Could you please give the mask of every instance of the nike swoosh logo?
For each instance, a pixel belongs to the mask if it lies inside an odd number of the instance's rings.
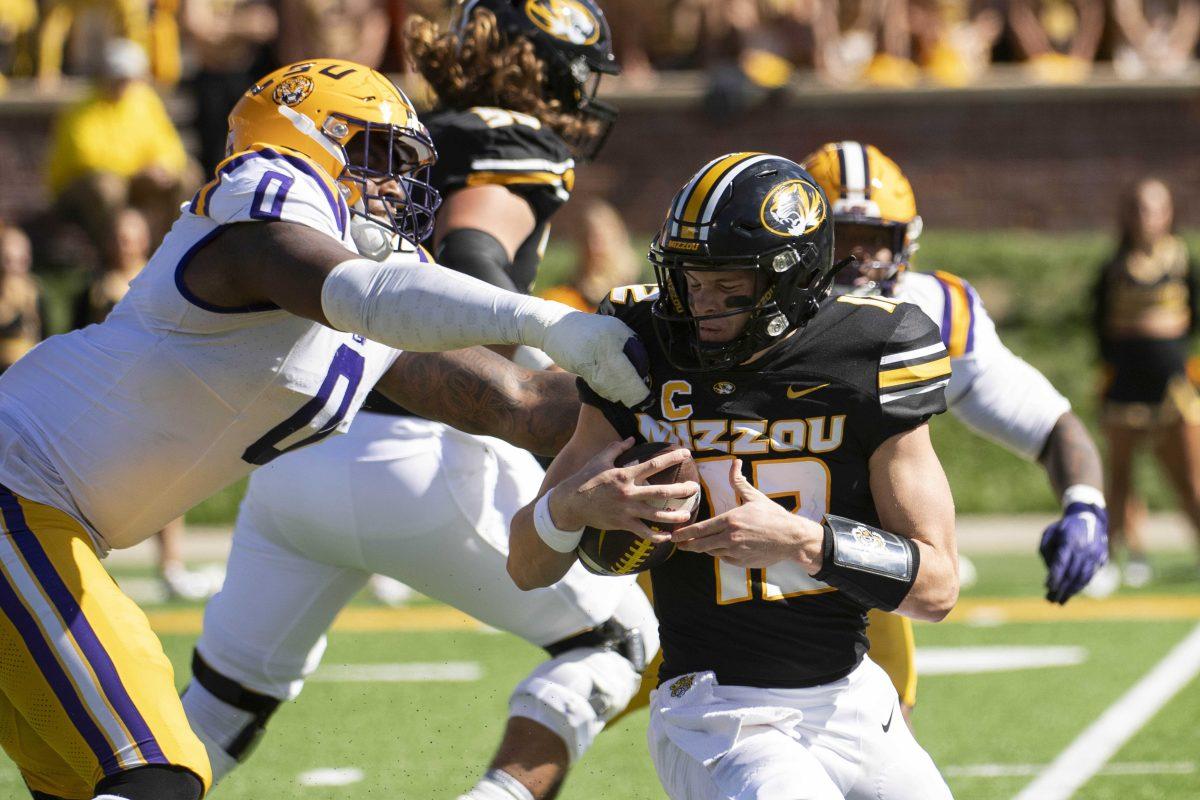
[[[893,706],[892,710],[886,723],[882,725],[882,729],[885,734],[889,731],[894,715],[895,707]]]
[[[820,385],[797,391],[794,387],[789,387],[787,390],[787,399],[798,399],[830,385],[828,382]]]

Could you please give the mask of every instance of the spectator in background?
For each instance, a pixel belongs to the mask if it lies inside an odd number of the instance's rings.
[[[1105,0],[1009,0],[1009,20],[1018,49],[1027,60],[1028,67],[1034,79],[1047,83],[1075,83],[1083,81],[1089,74],[1099,46],[1105,23]]]
[[[37,23],[38,17],[38,8],[36,0],[3,0],[0,4],[0,94],[4,93],[6,77],[17,73],[23,65],[28,70],[28,65],[20,62],[28,62],[30,49],[28,40]]]
[[[538,294],[544,298],[563,303],[582,311],[593,312],[613,288],[638,283],[641,276],[640,260],[634,254],[627,229],[616,209],[604,200],[593,200],[583,210],[585,225],[581,256],[577,263],[577,270],[568,283],[552,287]]]
[[[0,372],[4,371],[43,338],[43,328],[39,287],[31,274],[32,252],[29,238],[20,228],[0,223]]]
[[[1200,537],[1200,399],[1185,372],[1190,338],[1197,325],[1195,272],[1184,242],[1173,233],[1174,212],[1170,190],[1158,179],[1143,180],[1122,198],[1119,245],[1113,258],[1104,266],[1098,285],[1095,323],[1106,376],[1102,425],[1107,444],[1108,502],[1113,548],[1123,545],[1129,550],[1124,579],[1129,586],[1143,586],[1153,578],[1140,531],[1143,509],[1133,486],[1134,455],[1148,440],[1191,522]],[[1114,588],[1119,576],[1112,560],[1095,582],[1094,593],[1103,594]]]
[[[61,78],[67,40],[77,22],[82,21],[93,27],[91,40],[99,42],[115,36],[129,39],[144,47],[149,43],[149,3],[145,0],[46,0],[43,4],[43,18],[38,37],[38,84],[45,90],[55,89]],[[96,65],[88,63],[80,66],[90,70]]]
[[[187,191],[197,182],[189,167],[183,145],[159,97],[146,80],[148,61],[140,46],[129,39],[114,39],[105,45],[99,78],[93,91],[57,119],[49,162],[49,185],[60,213],[82,224],[105,261],[112,258],[113,227],[117,212],[128,205],[140,209],[149,223],[154,243],[164,235]]]
[[[1182,75],[1195,65],[1194,56],[1200,33],[1200,0],[1113,0],[1113,16],[1118,36],[1113,55],[1114,67],[1119,76],[1126,79],[1136,79],[1154,75],[1172,77]]]
[[[990,66],[992,50],[1004,27],[1004,20],[995,0],[910,0],[909,11],[911,26],[918,53],[918,60],[930,80],[945,86],[963,86],[976,82]]]
[[[153,249],[150,231],[144,216],[137,209],[125,208],[116,213],[111,231],[112,241],[107,249],[109,257],[104,260],[101,270],[93,276],[75,304],[72,319],[72,328],[79,328],[102,322],[128,291],[129,283],[145,266]],[[184,519],[178,517],[157,533],[158,553],[158,575],[166,597],[190,600],[202,600],[214,595],[220,588],[224,573],[223,569],[216,567],[193,571],[187,569],[182,559]]]
[[[850,0],[837,4],[835,33],[822,43],[822,75],[835,84],[851,84],[863,82],[877,86],[902,88],[915,85],[920,77],[920,70],[912,60],[911,35],[908,0]]]
[[[375,68],[379,67],[384,57],[391,29],[386,0],[278,0],[279,14],[279,36],[276,48],[277,58],[282,64],[319,56],[325,58],[343,58]]]
[[[218,163],[225,158],[228,112],[257,77],[270,71],[268,47],[278,32],[278,20],[274,7],[264,0],[184,0],[182,10],[182,28],[199,68],[189,85],[196,107],[196,126],[200,142],[200,161],[205,176],[213,174]]]

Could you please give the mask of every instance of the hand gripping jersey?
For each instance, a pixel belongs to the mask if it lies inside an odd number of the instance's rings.
[[[637,286],[614,290],[599,312],[616,315],[632,327],[649,348],[652,391],[647,406],[635,411],[603,400],[580,383],[582,399],[601,410],[620,436],[635,436],[638,441],[674,441],[691,450],[699,468],[703,491],[702,516],[713,516],[737,504],[728,476],[733,457],[741,458],[747,479],[791,511],[819,521],[827,511],[877,525],[879,520],[869,487],[869,458],[881,443],[945,410],[944,390],[950,380],[950,362],[935,325],[915,306],[878,298],[844,297],[826,300],[812,322],[748,367],[714,372],[681,372],[670,366],[652,329],[650,308],[657,288]],[[714,670],[720,683],[765,687],[805,687],[840,679],[854,669],[866,651],[865,608],[829,586],[811,578],[798,563],[784,562],[765,569],[740,569],[704,554],[679,551],[651,574],[664,656],[660,682],[691,671]]]
[[[574,185],[574,162],[566,145],[554,131],[533,116],[492,107],[477,107],[466,110],[437,112],[422,117],[439,151],[439,159],[433,170],[432,182],[445,198],[460,188],[500,184],[530,203],[536,219],[534,230],[518,249],[513,260],[513,280],[518,290],[527,293],[535,278],[549,234],[549,220],[568,200]]]
[[[1028,459],[1037,459],[1059,418],[1070,409],[1070,404],[1039,371],[1015,355],[1000,341],[993,323],[974,289],[963,279],[945,272],[924,273],[909,271],[904,274],[895,291],[895,299],[919,306],[939,327],[942,342],[946,345],[954,370],[945,394],[950,410],[971,429]]]
[[[217,308],[188,293],[182,273],[198,250],[234,223],[283,220],[317,229],[346,246],[348,258],[356,256],[349,234],[349,212],[334,183],[301,154],[262,145],[228,159],[182,213],[158,250],[105,322],[45,341],[0,378],[0,482],[24,497],[56,507],[78,519],[104,546],[122,548],[136,544],[205,498],[282,453],[346,429],[370,387],[394,360],[397,351],[348,333],[342,333],[268,305],[238,308]]]

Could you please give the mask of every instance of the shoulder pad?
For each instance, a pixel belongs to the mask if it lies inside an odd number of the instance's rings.
[[[298,222],[342,236],[348,224],[349,211],[334,180],[323,170],[302,154],[286,148],[255,144],[248,150],[233,155],[221,162],[213,179],[199,190],[188,205],[188,212],[200,216],[206,216],[221,224],[248,221],[288,220]]]

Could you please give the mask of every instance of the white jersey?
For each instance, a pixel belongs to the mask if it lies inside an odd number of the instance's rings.
[[[895,299],[918,305],[940,328],[942,339],[951,357],[952,373],[946,396],[950,410],[971,429],[1032,460],[1038,456],[1058,419],[1070,409],[1070,404],[1039,371],[1015,355],[1000,341],[993,323],[974,289],[963,279],[945,272],[925,273],[908,271],[902,276],[894,293]]]
[[[340,332],[270,306],[218,308],[190,294],[183,280],[184,270],[197,251],[233,223],[279,220],[302,224],[326,234],[346,247],[348,259],[357,256],[350,237],[349,211],[335,184],[308,160],[293,152],[258,146],[223,163],[214,179],[187,206],[151,260],[104,323],[45,340],[0,377],[0,483],[28,499],[56,507],[76,518],[96,536],[100,547],[131,547],[209,496],[283,452],[346,430],[372,385],[394,361],[398,351],[355,335]]]

